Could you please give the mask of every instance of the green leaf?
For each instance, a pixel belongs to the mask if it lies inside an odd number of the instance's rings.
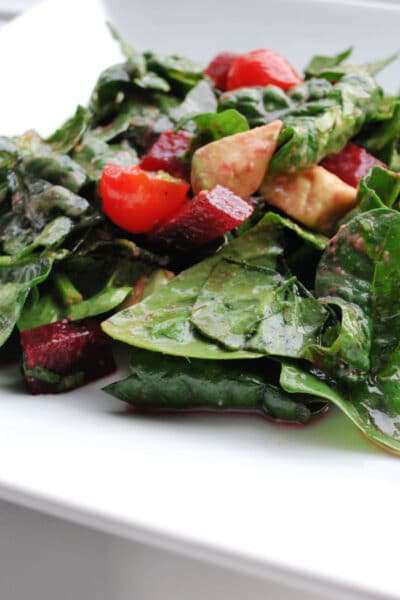
[[[259,86],[249,87],[245,87],[222,94],[218,102],[218,112],[223,112],[229,110],[236,110],[245,117],[251,127],[262,125],[280,118],[291,109],[293,108],[294,104],[289,96],[281,89],[276,86],[271,85],[264,87]]]
[[[342,64],[352,53],[353,49],[351,47],[333,56],[327,56],[317,55],[313,56],[307,66],[305,67],[304,72],[307,77],[319,77],[323,76],[332,69]]]
[[[58,154],[51,154],[42,156],[37,155],[26,158],[24,165],[27,173],[33,178],[45,179],[50,182],[65,187],[76,194],[85,183],[87,178],[85,172],[80,165],[71,159],[68,155]]]
[[[175,55],[164,56],[148,51],[145,55],[148,70],[157,73],[163,78],[167,80],[175,89],[186,92],[195,86],[204,77],[202,67],[198,65],[186,57]]]
[[[400,174],[388,170],[380,167],[375,167],[360,181],[357,195],[356,204],[356,209],[363,212],[377,208],[383,208],[385,207],[398,209],[398,204],[400,192]]]
[[[132,261],[119,257],[117,267],[110,263],[115,263],[114,256],[108,263],[98,255],[94,260],[90,259],[84,261],[80,268],[74,258],[62,262],[62,277],[68,277],[69,282],[80,297],[76,297],[72,303],[64,288],[60,291],[60,286],[49,285],[50,281],[38,288],[39,294],[31,295],[18,321],[19,330],[29,329],[66,318],[77,320],[110,312],[120,305],[132,291],[137,280],[143,275],[151,272],[152,267],[139,261]],[[93,273],[93,265],[100,269],[101,273]],[[54,276],[59,278],[59,271],[56,269]],[[91,278],[95,279],[92,286]]]
[[[307,346],[319,340],[318,336],[327,314],[311,294],[304,289],[294,277],[285,280],[275,269],[276,254],[266,254],[266,268],[234,263],[222,260],[216,265],[200,293],[193,308],[191,321],[203,334],[233,350],[243,349],[270,355],[300,358],[304,356]]]
[[[271,171],[283,173],[305,169],[322,160],[326,155],[338,153],[353,136],[358,133],[366,121],[373,115],[380,103],[382,95],[382,91],[373,79],[367,75],[361,75],[352,73],[344,76],[326,95],[321,101],[310,102],[297,116],[294,112],[283,118],[284,125],[278,144],[278,149],[273,158],[270,165]]]
[[[44,257],[31,257],[27,259],[13,259],[10,257],[0,257],[0,345],[1,347],[11,334],[24,306],[26,300],[31,289],[36,286],[47,278],[51,270],[52,264],[48,258]]]
[[[342,65],[343,61],[347,59],[352,52],[352,47],[333,57],[322,56],[316,56],[312,58],[305,70],[306,77],[315,77],[324,78],[332,82],[339,81],[345,74],[352,73],[367,74],[371,76],[376,75],[399,57],[399,52],[382,59],[362,65],[357,65],[350,63]]]
[[[189,119],[197,115],[210,112],[215,113],[217,109],[217,100],[212,87],[208,81],[202,80],[188,92],[182,103],[169,111],[169,116],[176,122]]]
[[[158,352],[163,352],[173,355],[197,358],[222,359],[253,358],[258,354],[242,351],[235,352],[226,350],[222,347],[202,337],[190,322],[193,307],[202,287],[210,275],[214,266],[223,259],[254,265],[268,264],[271,256],[282,254],[282,248],[277,242],[280,230],[265,217],[257,226],[225,246],[220,252],[181,273],[163,288],[140,303],[113,316],[102,324],[104,331],[112,337],[131,345]]]
[[[275,369],[263,361],[262,376],[250,370],[248,364],[238,362],[202,360],[187,360],[182,358],[157,354],[136,349],[132,354],[130,366],[132,374],[127,378],[107,386],[104,390],[110,394],[140,410],[175,411],[209,410],[218,412],[231,411],[258,413],[278,420],[305,423],[322,411],[326,403],[313,402],[301,395],[294,397],[286,393],[278,386],[271,383],[268,375]]]
[[[92,118],[91,113],[86,107],[78,106],[74,115],[74,116],[69,119],[46,140],[46,143],[50,144],[51,148],[55,152],[64,154],[70,152],[79,141],[89,126]]]
[[[281,387],[289,393],[310,395],[330,402],[339,407],[342,411],[368,439],[382,448],[400,454],[399,417],[393,418],[388,417],[379,409],[379,405],[375,408],[369,407],[371,396],[376,393],[372,384],[369,390],[367,384],[363,384],[364,395],[361,390],[349,397],[346,393],[335,389],[311,374],[304,371],[293,365],[283,364],[280,380]]]
[[[140,77],[135,78],[133,81],[139,88],[159,91],[164,92],[169,92],[171,88],[168,82],[164,79],[155,73],[151,72],[147,72],[146,74]]]
[[[204,113],[193,117],[193,120],[196,124],[199,133],[208,136],[205,138],[209,141],[214,141],[227,136],[246,131],[250,128],[245,117],[237,111],[233,109],[229,109],[219,113]]]
[[[365,424],[371,423],[384,435],[400,441],[400,353],[399,349],[400,329],[400,260],[398,252],[398,242],[400,234],[400,214],[396,211],[383,208],[360,213],[340,228],[321,260],[316,276],[316,293],[324,302],[340,307],[342,318],[337,337],[331,345],[326,344],[309,348],[311,361],[337,379],[338,383],[345,386],[346,398],[355,405]]]
[[[76,150],[73,155],[74,160],[84,169],[90,181],[99,182],[103,168],[107,163],[111,163],[123,166],[134,165],[138,163],[138,159],[137,152],[126,142],[119,144],[109,144],[100,140],[88,138],[88,142],[83,142]]]
[[[356,139],[355,142],[365,148],[374,155],[387,164],[389,168],[399,172],[400,168],[400,101],[399,97],[384,99],[379,112],[375,116],[373,121],[362,130]]]
[[[125,56],[129,65],[131,71],[141,76],[146,73],[146,62],[143,54],[134,49],[127,41],[123,39],[118,32],[109,21],[107,24],[110,30],[112,37],[119,43],[121,50]]]
[[[32,253],[36,249],[41,247],[44,248],[57,248],[61,244],[71,231],[73,227],[73,223],[71,219],[67,217],[61,216],[48,223],[39,235],[35,237],[32,243],[21,251],[20,256],[26,256]]]

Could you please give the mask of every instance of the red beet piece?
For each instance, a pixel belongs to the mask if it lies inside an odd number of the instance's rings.
[[[327,157],[321,162],[321,166],[328,170],[353,187],[357,187],[359,182],[368,172],[373,166],[380,166],[386,168],[388,167],[363,148],[359,147],[349,141],[344,149],[337,154]]]
[[[201,246],[223,235],[248,219],[255,209],[252,205],[223,186],[217,185],[210,190],[203,190],[194,198],[185,204],[172,216],[154,230],[149,237],[162,246],[168,246],[180,251]]]
[[[140,163],[140,167],[149,171],[156,171],[161,170],[166,172],[173,176],[184,178],[188,175],[188,169],[183,161],[183,157],[189,148],[193,137],[191,133],[184,131],[172,132],[174,131],[168,131],[161,134],[157,141],[151,147],[148,151],[142,158]]]
[[[104,334],[96,320],[88,318],[77,321],[71,321],[67,319],[21,332],[21,340],[23,351],[23,368],[27,385],[32,394],[45,393],[55,393],[72,389],[111,373],[116,368],[112,353],[111,340]]]
[[[233,62],[239,55],[239,54],[228,52],[222,52],[214,57],[204,72],[207,75],[212,79],[216,87],[224,91],[226,90],[227,79],[227,75],[230,68]]]

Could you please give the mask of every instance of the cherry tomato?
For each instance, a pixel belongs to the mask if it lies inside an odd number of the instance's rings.
[[[275,85],[285,90],[301,83],[302,79],[292,66],[283,57],[271,50],[267,49],[258,49],[240,56],[232,63],[227,76],[227,90],[233,90],[242,87],[259,85],[264,86],[271,84]]]
[[[189,188],[189,184],[164,172],[146,172],[138,166],[131,166],[125,167],[112,164],[107,164],[103,170],[99,187],[99,192],[102,199],[103,211],[115,224],[132,233],[143,233],[149,231],[174,213],[185,201]]]
[[[216,87],[224,91],[226,90],[226,85],[228,72],[232,64],[236,58],[238,58],[239,54],[228,52],[222,52],[215,56],[213,60],[209,64],[204,73],[210,77],[213,81]]]

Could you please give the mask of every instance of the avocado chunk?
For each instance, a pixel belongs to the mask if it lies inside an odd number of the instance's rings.
[[[337,223],[355,204],[357,190],[343,181],[335,175],[319,165],[315,165],[307,169],[296,173],[278,174],[268,174],[260,188],[261,193],[268,203],[278,208],[291,217],[312,229],[328,235],[334,232]]]
[[[209,189],[219,184],[227,188],[239,196],[247,197],[255,193],[260,187],[277,144],[278,136],[282,126],[282,122],[278,120],[263,126],[257,127],[248,131],[235,134],[210,143],[200,148],[194,153],[191,170],[191,183],[194,193],[198,194],[201,190]]]

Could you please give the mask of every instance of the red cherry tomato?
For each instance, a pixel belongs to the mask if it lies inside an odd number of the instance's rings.
[[[226,85],[228,72],[232,64],[236,58],[238,58],[239,54],[228,52],[222,52],[215,56],[213,60],[209,64],[204,73],[210,77],[213,81],[216,87],[224,91],[226,90]]]
[[[227,76],[227,90],[233,90],[242,87],[259,85],[264,86],[271,84],[275,85],[285,90],[301,83],[302,79],[292,66],[283,57],[271,50],[267,49],[259,49],[240,56],[232,63]]]
[[[132,233],[143,233],[149,231],[171,215],[184,203],[190,187],[188,183],[162,172],[147,172],[136,166],[123,167],[118,165],[108,164],[103,169],[99,187],[99,192],[102,199],[103,211],[115,224]]]

